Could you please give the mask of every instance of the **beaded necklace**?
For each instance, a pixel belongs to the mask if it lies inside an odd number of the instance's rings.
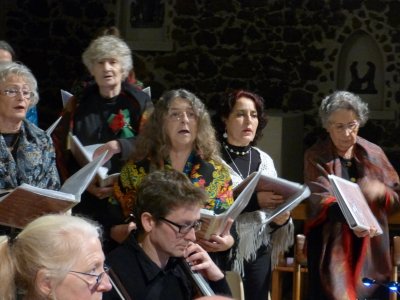
[[[236,150],[229,147],[229,145],[224,142],[223,141],[223,145],[228,154],[229,154],[228,151],[231,153],[235,153],[234,154],[243,156],[247,154],[251,151],[251,147],[250,146],[247,150],[243,151]]]
[[[249,176],[250,174],[250,172],[252,160],[251,148],[247,151],[245,152],[249,153],[249,160],[247,176],[245,178],[243,175],[240,171],[230,154],[227,148],[228,147],[224,147],[224,148],[230,159],[236,169],[236,170],[239,175],[243,180]]]

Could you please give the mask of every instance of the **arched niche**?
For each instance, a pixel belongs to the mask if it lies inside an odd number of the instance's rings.
[[[377,42],[365,31],[359,30],[350,35],[344,43],[340,52],[338,61],[337,78],[337,88],[341,90],[347,90],[359,95],[363,100],[367,102],[373,118],[389,118],[385,112],[392,113],[388,111],[389,107],[385,107],[384,60]]]

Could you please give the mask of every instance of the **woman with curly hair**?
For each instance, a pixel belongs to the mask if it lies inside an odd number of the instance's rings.
[[[216,139],[209,115],[203,103],[192,93],[183,89],[166,91],[156,104],[153,112],[138,138],[137,145],[141,145],[135,149],[131,158],[122,169],[119,181],[114,187],[113,211],[118,213],[114,224],[119,224],[130,215],[135,206],[136,189],[146,175],[154,170],[167,169],[174,169],[185,173],[195,185],[203,188],[209,193],[209,200],[205,207],[218,213],[227,209],[233,202],[230,173],[224,166],[219,155],[219,145]],[[228,250],[234,243],[233,238],[229,233],[228,227],[221,236],[212,236],[209,251],[216,252]],[[132,227],[126,224],[114,226],[111,231],[112,237],[119,242],[125,239]]]

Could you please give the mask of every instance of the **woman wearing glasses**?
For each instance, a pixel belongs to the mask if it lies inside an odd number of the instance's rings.
[[[33,221],[13,239],[6,236],[0,236],[0,276],[1,280],[0,291],[0,299],[42,299],[87,300],[102,299],[102,293],[111,290],[111,285],[104,262],[105,259],[100,240],[100,231],[98,226],[81,218],[65,215],[46,215]]]
[[[0,189],[12,189],[24,183],[42,188],[58,190],[60,186],[60,182],[55,162],[55,153],[51,138],[45,132],[26,120],[26,114],[29,108],[37,104],[38,100],[37,81],[29,69],[25,66],[18,63],[13,62],[0,64],[0,180]]]
[[[399,177],[380,147],[358,136],[359,127],[363,126],[368,120],[368,106],[357,96],[347,91],[337,91],[323,99],[319,111],[322,124],[328,133],[328,137],[324,140],[320,140],[305,152],[304,170],[305,180],[312,192],[309,203],[309,217],[307,225],[308,251],[308,267],[310,279],[310,299],[387,299],[387,293],[386,288],[378,285],[367,288],[362,283],[361,279],[367,277],[383,282],[389,280],[391,271],[388,219],[388,214],[399,207],[399,196],[394,189],[399,185]],[[332,194],[332,188],[327,177],[330,173],[358,184],[363,192],[369,206],[383,230],[384,234],[371,238],[375,234],[376,228],[370,228],[366,230],[352,230],[347,224],[335,198]]]
[[[116,224],[121,224],[123,220],[129,216],[135,206],[135,198],[138,185],[150,171],[162,169],[174,169],[185,173],[190,179],[194,185],[205,189],[210,197],[205,207],[218,213],[227,209],[233,202],[230,176],[228,171],[222,164],[219,155],[219,147],[211,123],[209,115],[203,103],[192,93],[183,89],[167,91],[157,103],[153,112],[138,138],[138,146],[134,152],[130,161],[123,167],[118,184],[115,185],[113,207],[117,213]],[[208,250],[218,252],[228,250],[232,246],[234,241],[227,228],[222,236],[212,236],[213,248]],[[115,226],[112,230],[113,238],[120,242],[127,236],[127,225]]]

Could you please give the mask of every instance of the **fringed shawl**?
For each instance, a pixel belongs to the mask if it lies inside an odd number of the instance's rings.
[[[272,245],[271,263],[272,269],[278,264],[279,255],[288,250],[294,241],[294,226],[291,220],[283,226],[278,228],[272,233],[273,229],[265,223],[268,217],[268,211],[260,210],[243,213],[236,219],[235,224],[238,237],[238,241],[234,255],[233,269],[238,272],[243,276],[244,274],[244,260],[251,261],[255,259],[257,250],[263,245]],[[265,175],[273,177],[277,176],[273,161],[269,155],[254,146],[255,150],[259,152],[261,159],[261,163],[259,169]],[[243,180],[233,169],[228,166],[231,174],[233,185],[236,186]]]

